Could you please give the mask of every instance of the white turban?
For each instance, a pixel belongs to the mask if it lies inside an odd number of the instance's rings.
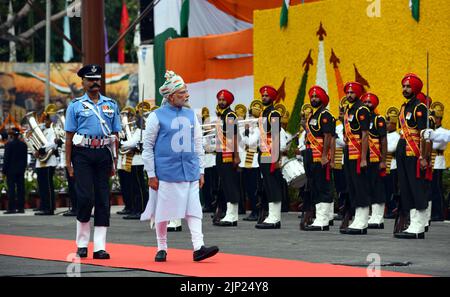
[[[182,88],[185,84],[183,80],[180,76],[176,74],[172,71],[171,70],[167,70],[165,74],[165,78],[166,80],[162,86],[159,89],[160,94],[165,98]]]

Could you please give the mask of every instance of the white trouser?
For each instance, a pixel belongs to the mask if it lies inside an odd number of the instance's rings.
[[[355,211],[355,217],[352,223],[349,227],[349,228],[356,229],[364,229],[368,227],[369,209],[368,205],[367,207],[357,207]]]
[[[78,248],[87,248],[89,243],[90,237],[90,224],[89,222],[83,223],[77,220],[76,237],[76,243]]]
[[[185,218],[191,233],[191,238],[194,250],[198,250],[204,245],[202,229],[202,220],[199,218],[191,216],[187,216]],[[167,228],[168,222],[164,221],[156,224],[156,234],[157,238],[158,250],[168,250],[167,243]]]
[[[107,227],[101,226],[95,226],[94,229],[94,252],[100,251],[101,250],[105,250],[106,252],[106,241]]]
[[[269,206],[269,212],[268,216],[264,221],[264,223],[274,224],[281,221],[281,202],[270,202],[268,206]]]

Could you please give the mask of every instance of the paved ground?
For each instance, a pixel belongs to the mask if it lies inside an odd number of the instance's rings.
[[[450,276],[450,222],[433,222],[425,240],[403,240],[392,238],[393,220],[386,220],[384,230],[369,230],[368,236],[352,236],[340,234],[338,229],[339,221],[327,232],[307,232],[299,230],[298,213],[282,213],[282,228],[278,230],[256,230],[253,223],[240,220],[237,228],[225,228],[213,226],[209,214],[204,214],[203,226],[206,245],[218,245],[222,252],[299,260],[322,263],[328,263],[361,266],[367,266],[367,256],[372,253],[376,253],[380,256],[383,269],[400,272],[426,274],[436,276]],[[23,215],[0,215],[0,234],[6,234],[67,239],[73,240],[75,235],[75,218],[58,215],[37,217],[30,211]],[[47,261],[5,256],[0,256],[0,276],[65,276],[67,264],[54,261]],[[132,221],[124,220],[114,213],[122,207],[114,206],[112,210],[111,227],[108,232],[108,242],[134,244],[146,246],[156,246],[154,231],[150,230],[147,222]],[[121,269],[86,265],[82,265],[81,270],[83,276],[97,277],[110,276],[132,277],[137,276],[173,276],[173,275],[130,269]],[[169,248],[191,249],[190,235],[186,225],[183,221],[183,232],[169,233]],[[151,260],[155,255],[143,255]],[[62,213],[65,209],[58,209],[57,213]]]

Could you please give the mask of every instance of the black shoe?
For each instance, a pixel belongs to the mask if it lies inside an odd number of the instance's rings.
[[[19,209],[18,208],[17,213],[23,213],[21,214],[25,213],[24,209]]]
[[[38,211],[42,211],[42,209],[40,208],[34,208],[33,211],[36,212]]]
[[[102,250],[98,251],[93,253],[93,258],[96,259],[110,259],[110,255],[106,251]]]
[[[43,210],[38,212],[37,212],[33,215],[41,215],[43,216],[46,215],[44,216],[49,215],[54,215],[54,212],[53,211]]]
[[[416,233],[402,232],[398,232],[400,233],[395,233],[394,236],[395,238],[406,239],[424,239],[425,237],[424,232],[420,233]]]
[[[425,226],[425,232],[428,232],[429,230],[429,226]]]
[[[245,221],[257,221],[258,219],[257,215],[253,214],[250,214],[250,215],[242,219]]]
[[[162,250],[158,251],[155,257],[155,262],[165,262],[166,260],[167,252],[165,250]]]
[[[367,234],[367,228],[362,229],[346,228],[347,229],[342,229],[341,228],[340,233],[344,234],[355,235],[362,235]]]
[[[123,217],[123,219],[130,220],[139,220],[140,218],[140,214],[130,214],[128,215]]]
[[[180,225],[181,226],[173,227],[167,227],[167,231],[170,232],[177,232],[182,231],[182,226]]]
[[[82,258],[86,258],[88,254],[88,248],[79,248],[78,247],[77,252],[78,257]]]
[[[72,209],[68,211],[63,214],[63,216],[67,216],[65,217],[72,216],[77,216],[76,211],[75,211]]]
[[[267,223],[261,222],[263,223],[257,224],[255,226],[255,228],[260,229],[280,229],[281,227],[281,223],[280,221],[276,223]]]
[[[384,229],[384,223],[379,223],[381,224],[368,224],[368,229]]]
[[[304,231],[329,231],[329,226],[319,226],[307,225],[309,226],[305,226]]]
[[[193,252],[193,260],[196,261],[201,261],[205,259],[209,258],[215,255],[219,252],[219,248],[217,246],[207,247],[203,246],[198,250]]]
[[[329,226],[334,226],[334,219],[330,220],[329,221]]]
[[[219,222],[214,222],[213,225],[217,226],[228,227],[232,227],[237,226],[237,221],[232,222],[226,221],[217,221]]]
[[[15,214],[16,212],[15,208],[14,210],[8,210],[3,213],[5,214]]]
[[[131,210],[124,208],[123,210],[115,212],[117,213],[115,214],[122,215],[128,215],[132,213]]]

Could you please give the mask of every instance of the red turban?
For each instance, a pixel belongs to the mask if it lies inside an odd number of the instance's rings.
[[[318,96],[321,102],[322,102],[323,106],[327,106],[329,102],[329,97],[324,89],[319,86],[315,85],[311,87],[308,93],[310,98],[311,98],[314,93]]]
[[[406,81],[409,81],[409,85],[410,85],[412,90],[414,94],[418,95],[421,91],[423,86],[423,82],[421,80],[416,74],[412,73],[409,73],[405,75],[405,76],[402,80],[402,85],[404,85]]]
[[[278,94],[276,89],[273,87],[269,85],[264,85],[266,86],[261,87],[259,91],[262,96],[265,93],[263,92],[267,92],[268,96],[270,97],[272,101],[276,100]]]
[[[218,92],[216,96],[217,98],[218,99],[223,96],[229,106],[230,105],[233,103],[234,99],[234,95],[229,91],[225,89],[223,89]]]
[[[426,99],[426,95],[421,92],[415,96],[417,97],[415,98],[419,99],[420,102],[426,105],[427,105]],[[429,97],[428,96],[429,102],[430,106],[432,102],[432,99]]]
[[[344,87],[344,91],[346,94],[349,89],[351,89],[355,94],[357,98],[360,98],[364,91],[364,89],[363,85],[357,82],[348,82]]]
[[[379,103],[379,100],[377,96],[375,94],[371,93],[365,93],[361,98],[360,100],[363,102],[364,102],[368,99],[370,100],[373,107],[374,110],[378,105]]]

